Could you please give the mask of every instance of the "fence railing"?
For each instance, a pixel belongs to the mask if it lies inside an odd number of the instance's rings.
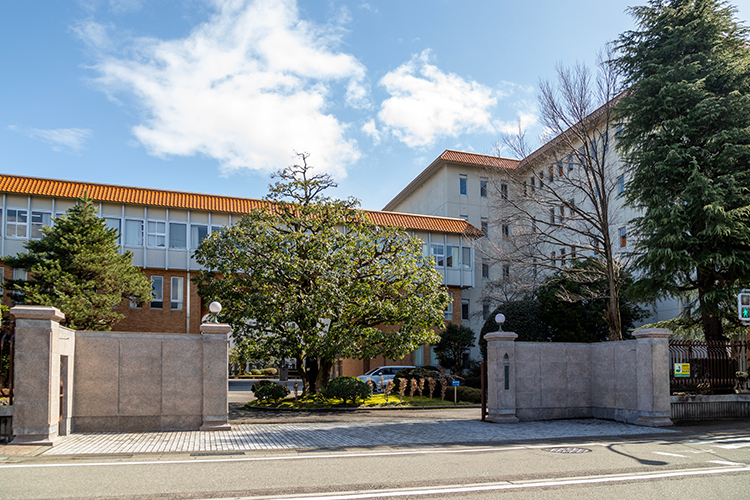
[[[669,343],[670,357],[670,389],[672,394],[679,393],[712,394],[725,394],[748,390],[748,344],[747,340],[733,341],[712,341],[678,340],[671,339]],[[679,367],[675,370],[675,364],[689,364],[689,371],[683,370]]]
[[[14,351],[14,342],[15,336],[14,327],[14,323],[8,320],[3,320],[0,326],[0,398],[9,397],[9,404],[13,404],[13,373]]]

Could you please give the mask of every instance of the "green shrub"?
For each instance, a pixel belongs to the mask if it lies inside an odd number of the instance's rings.
[[[368,399],[372,394],[372,390],[366,383],[355,377],[340,376],[331,380],[323,392],[324,397],[331,399],[335,398],[344,400],[345,403],[350,402],[355,405],[357,398]]]
[[[285,386],[266,380],[261,380],[253,384],[252,390],[258,400],[262,401],[273,400],[276,404],[281,399],[288,395],[290,391]]]
[[[262,375],[262,374],[261,370],[257,369],[252,369],[251,371],[250,369],[250,374],[255,375]]]
[[[481,389],[464,386],[453,387],[449,386],[446,391],[445,401],[454,401],[454,389],[458,389],[457,394],[457,401],[462,402],[466,402],[476,404],[481,404]]]
[[[466,377],[464,381],[464,386],[474,388],[481,389],[481,378],[479,377]]]
[[[275,368],[266,368],[262,370],[262,374],[265,375],[276,375],[277,373],[277,369]]]

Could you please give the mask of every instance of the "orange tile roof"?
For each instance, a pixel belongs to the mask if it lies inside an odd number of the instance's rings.
[[[497,167],[507,169],[514,169],[519,165],[519,160],[494,156],[452,150],[446,149],[439,157],[439,159],[454,162],[471,164],[479,166]]]
[[[142,188],[73,181],[38,178],[0,174],[0,192],[17,194],[69,198],[79,198],[85,195],[96,201],[195,210],[199,210],[237,214],[245,214],[268,205],[266,200]],[[462,234],[473,237],[481,237],[483,233],[462,219],[417,215],[365,210],[373,224],[400,227],[407,229]]]

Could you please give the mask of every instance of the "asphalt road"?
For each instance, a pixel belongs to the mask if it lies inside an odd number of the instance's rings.
[[[750,497],[750,422],[724,422],[708,426],[678,428],[681,432],[666,436],[567,442],[530,442],[495,446],[491,443],[444,446],[398,447],[237,453],[233,455],[211,454],[147,454],[131,456],[39,457],[0,463],[0,498],[19,499],[70,498],[296,498],[337,500],[375,498],[600,498],[637,499],[660,498],[742,499]]]

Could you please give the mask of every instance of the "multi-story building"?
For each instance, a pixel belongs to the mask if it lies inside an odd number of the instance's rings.
[[[244,214],[268,204],[263,200],[222,196],[9,175],[0,175],[0,191],[2,198],[0,209],[0,255],[14,255],[23,251],[26,239],[42,237],[41,227],[52,224],[52,218],[60,216],[85,195],[99,204],[99,213],[108,226],[120,232],[119,243],[121,251],[132,251],[134,264],[152,281],[152,301],[139,308],[124,300],[117,310],[126,317],[114,326],[119,331],[162,332],[198,332],[201,317],[208,311],[191,280],[201,268],[192,256],[197,245],[210,233],[237,222]],[[446,321],[460,321],[458,314],[465,293],[475,285],[474,242],[482,233],[462,218],[402,214],[382,211],[365,211],[374,224],[401,227],[422,240],[425,248],[445,256],[435,263],[456,303],[446,313]],[[424,346],[401,360],[344,360],[336,366],[337,374],[358,375],[371,368],[393,361],[416,365],[435,364],[429,349]],[[4,279],[25,279],[25,270],[2,268]]]
[[[601,162],[606,172],[602,189],[610,189],[611,204],[603,217],[615,257],[624,264],[635,243],[628,224],[637,215],[633,209],[624,205],[622,195],[627,182],[626,173],[614,147],[607,144],[617,138],[616,129],[596,134],[600,141],[584,145],[556,138],[521,160],[450,150],[446,150],[383,208],[388,211],[462,218],[481,229],[486,237],[477,241],[474,266],[474,277],[476,285],[462,294],[462,323],[478,334],[490,312],[498,305],[499,297],[521,298],[512,291],[527,291],[543,281],[545,275],[576,256],[591,255],[600,250],[597,243],[582,232],[570,231],[572,224],[586,224],[586,210],[593,212],[598,190],[595,185],[587,196],[582,183],[569,182],[582,176],[582,161]],[[683,308],[678,300],[666,300],[653,304],[644,304],[650,315],[641,322],[647,323],[675,318]],[[479,359],[479,348],[475,347],[469,355],[474,359]],[[508,283],[508,288],[498,293],[498,284]],[[512,244],[524,238],[522,246]],[[522,254],[522,248],[530,253]]]

